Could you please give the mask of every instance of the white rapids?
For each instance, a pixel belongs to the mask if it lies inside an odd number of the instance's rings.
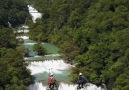
[[[43,17],[42,16],[42,14],[40,13],[34,8],[30,5],[28,5],[29,12],[32,17],[33,22],[36,23],[36,19],[39,18]]]
[[[77,85],[71,84],[60,83],[58,90],[77,90]],[[29,86],[30,90],[46,90],[47,86],[46,86],[41,83],[37,82],[34,84]],[[83,88],[84,89],[79,89],[82,90],[107,90],[100,87],[97,87],[96,85],[88,83],[90,84],[88,86]]]
[[[61,74],[63,72],[60,70],[65,70],[70,68],[70,65],[63,62],[65,61],[62,60],[47,60],[49,61],[40,62],[42,61],[38,62],[31,62],[28,67],[31,71],[31,73],[32,75],[44,72],[47,72],[50,73],[48,72],[52,73],[50,72],[55,73]]]
[[[71,68],[69,67],[73,67],[70,65],[63,62],[65,61],[61,60],[53,60],[49,61],[51,60],[42,62],[41,61],[39,62],[31,62],[28,67],[31,71],[31,73],[32,75],[40,73],[45,72],[47,71],[49,74],[49,70],[53,69],[52,70],[51,72],[60,74],[63,72],[60,70],[65,70]],[[58,90],[76,90],[77,85],[71,84],[69,84],[61,82],[59,85],[59,86]],[[48,87],[39,82],[36,82],[36,83],[29,86],[30,90],[46,90],[46,87]],[[103,89],[100,87],[95,86],[97,85],[91,84],[90,83],[83,89],[80,90],[106,90],[104,89]]]
[[[55,60],[57,61],[53,60],[48,60],[50,61],[36,62],[31,62],[27,68],[31,70],[31,73],[32,75],[41,73],[46,72],[52,72],[56,74],[60,74],[63,72],[60,70],[66,70],[71,68],[69,67],[73,67],[71,65],[67,64],[62,60]],[[36,19],[39,18],[43,17],[42,16],[41,12],[40,14],[35,8],[34,9],[32,5],[28,5],[28,8],[29,12],[32,17],[33,22],[36,23]],[[77,85],[71,84],[69,84],[61,82],[59,85],[59,86],[58,90],[76,90]],[[29,88],[29,90],[46,90],[46,87],[48,87],[40,82],[35,82],[35,83],[30,85]],[[97,86],[93,84],[90,84],[85,88],[81,90],[107,90],[105,89],[100,88],[102,87],[97,87]],[[26,39],[29,39],[29,37],[24,36],[20,38]],[[19,38],[18,36],[17,38]]]

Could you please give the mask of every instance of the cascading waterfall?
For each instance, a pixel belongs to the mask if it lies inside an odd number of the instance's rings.
[[[53,75],[59,74],[63,74],[63,71],[66,70],[70,69],[72,66],[70,64],[66,64],[63,60],[51,60],[47,61],[48,60],[45,61],[41,62],[43,61],[37,62],[30,62],[28,67],[31,71],[32,73],[30,74],[34,75],[39,74],[44,72],[48,72],[46,73],[47,75],[52,72],[53,73],[55,74]],[[46,87],[48,87],[44,85],[40,82],[36,82],[36,83],[29,86],[30,90],[46,90]],[[59,90],[65,90],[60,87],[62,86],[66,86],[67,87],[64,83],[60,83],[59,89],[60,88]],[[42,76],[43,79],[47,81],[48,77],[44,75],[45,76]],[[69,85],[71,86],[73,85]],[[70,87],[72,88],[74,87]],[[71,90],[73,89],[69,89]]]
[[[32,90],[46,90],[47,87],[45,86],[42,85],[44,84],[37,82],[36,83],[29,86],[29,89]]]
[[[63,71],[64,70],[71,69],[69,68],[73,66],[70,65],[63,62],[65,61],[61,60],[49,60],[51,61],[47,61],[41,62],[42,61],[38,62],[31,62],[28,67],[32,72],[32,76],[33,75],[40,73],[45,72],[49,73],[52,72],[55,74],[63,74],[62,70]],[[60,84],[58,90],[76,90],[77,85],[64,83],[65,82],[60,82]],[[47,86],[42,84],[41,82],[37,82],[34,84],[30,85],[30,90],[46,90],[46,88]],[[105,90],[104,88],[98,87],[96,85],[88,83],[90,84],[86,85],[88,86],[81,90]],[[52,71],[48,71],[51,70],[52,67]],[[46,76],[41,76],[44,77]],[[46,78],[45,80],[47,80]]]
[[[29,66],[26,68],[29,68],[31,70],[31,74],[35,76],[36,77],[35,79],[35,83],[30,85],[29,88],[31,90],[46,90],[47,85],[47,80],[50,72],[53,72],[55,77],[56,76],[57,76],[59,80],[60,81],[58,90],[76,90],[77,85],[65,83],[64,82],[65,79],[68,78],[69,73],[67,72],[70,72],[70,68],[73,67],[69,64],[67,64],[62,60],[48,60],[50,61],[44,60],[46,61],[33,62],[29,62]],[[35,23],[37,18],[41,18],[42,14],[40,13],[34,8],[30,5],[28,5],[29,12],[32,17],[33,22]],[[97,87],[96,85],[88,83],[90,84],[86,85],[88,86],[81,90],[106,90],[106,88]],[[29,39],[29,37],[25,36],[21,36],[16,38],[23,38],[25,41],[25,39]],[[35,43],[26,43],[26,41],[24,45],[32,45]],[[45,83],[42,83],[42,81],[46,81]],[[60,75],[63,79],[59,78]],[[27,59],[29,58],[24,58]],[[41,83],[40,81],[41,79]]]
[[[42,14],[37,11],[37,10],[30,5],[28,5],[28,8],[29,12],[32,17],[33,22],[35,23],[37,18],[41,18],[42,16]]]
[[[32,74],[31,72],[32,76],[34,74],[36,74],[44,72],[50,73],[53,72],[51,73],[61,74],[63,70],[68,70],[69,69],[71,65],[64,63],[64,61],[62,60],[48,60],[44,61],[42,62],[43,61],[35,62],[30,62],[29,66],[27,67],[31,70]]]

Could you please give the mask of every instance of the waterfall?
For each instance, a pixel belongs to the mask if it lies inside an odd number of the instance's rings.
[[[41,18],[42,16],[42,14],[37,11],[37,10],[30,5],[28,5],[28,8],[29,12],[32,17],[33,22],[35,23],[37,18]]]
[[[29,86],[29,88],[31,90],[46,90],[47,87],[45,85],[44,87],[42,83],[36,83]]]
[[[30,74],[34,75],[39,74],[43,72],[48,72],[44,74],[47,74],[45,75],[40,76],[43,78],[44,77],[47,83],[48,76],[47,78],[48,73],[52,72],[55,74],[53,75],[59,74],[63,74],[63,70],[71,69],[69,68],[72,67],[70,64],[66,64],[63,60],[48,60],[50,61],[38,62],[30,62],[29,66],[28,67],[31,71],[32,73]],[[62,82],[61,83],[60,81],[58,90],[76,90],[77,84],[73,85],[75,84],[69,84]],[[40,82],[36,82],[35,84],[32,84],[29,86],[30,90],[46,90],[47,85]],[[81,90],[106,90],[106,89],[99,87],[96,86],[96,85],[89,83],[84,87],[85,88]]]
[[[59,82],[60,80],[59,85],[59,86],[58,90],[76,90],[77,84],[73,85],[75,84],[71,84],[65,83],[63,82],[69,78],[70,68],[74,66],[71,66],[73,65],[67,64],[62,60],[47,60],[45,61],[33,62],[29,62],[29,64],[27,68],[31,70],[31,74],[35,76],[35,83],[30,85],[29,88],[29,90],[46,90],[47,86],[47,80],[49,76],[49,73],[53,72],[55,77],[56,77]],[[32,17],[33,22],[35,23],[37,18],[41,18],[42,14],[40,13],[34,8],[30,5],[28,5],[29,12]],[[105,88],[98,87],[95,85],[90,83],[85,87],[83,87],[85,88],[81,90],[108,90]],[[29,37],[23,36],[19,36],[21,37],[16,37],[18,38],[29,39]],[[35,43],[27,43],[25,41],[25,46],[26,44],[30,45],[31,44],[31,45]],[[41,81],[45,81],[46,82],[41,82]],[[33,58],[36,56],[32,57]]]
[[[77,85],[71,84],[60,83],[58,90],[76,90],[77,89]],[[37,83],[33,84],[29,86],[30,90],[46,90],[47,86],[45,86],[41,83]],[[107,90],[105,88],[97,87],[96,85],[88,83],[90,84],[82,89],[80,90]]]
[[[41,62],[43,61],[37,62],[30,62],[30,63],[28,67],[31,71],[32,73],[31,72],[32,75],[44,72],[51,73],[51,72],[57,74],[61,74],[62,73],[62,69],[63,70],[69,69],[71,65],[69,64],[64,63],[64,61],[62,60],[47,60],[49,61],[45,61]]]

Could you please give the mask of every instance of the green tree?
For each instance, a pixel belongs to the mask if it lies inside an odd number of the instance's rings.
[[[74,59],[79,53],[80,52],[78,47],[71,41],[68,42],[67,40],[66,42],[64,42],[61,46],[60,54],[61,53],[65,54],[64,55],[64,57],[63,58],[72,64]]]
[[[0,70],[1,74],[0,72],[0,78],[1,76],[0,80],[1,84],[0,82],[0,88],[1,86],[2,90],[17,90],[16,88],[20,86],[24,86],[24,87],[28,86],[31,82],[32,78],[31,80],[30,72],[27,68],[27,64],[28,65],[23,59],[23,56],[19,51],[11,49],[1,48],[0,51],[1,52],[0,57],[0,63],[1,61],[0,66],[1,64]]]
[[[47,52],[45,48],[43,47],[41,43],[37,43],[39,44],[34,44],[33,50],[37,52],[39,56],[40,55],[45,55]]]
[[[15,49],[18,49],[16,50],[22,53],[24,55],[22,56],[28,57],[29,55],[29,49],[22,45],[19,46]]]
[[[72,73],[73,81],[76,82],[77,78],[79,72],[83,72],[87,77],[89,81],[95,84],[100,85],[102,84],[100,83],[105,83],[108,89],[109,90],[120,90],[120,89],[124,90],[128,90],[128,69],[129,64],[128,61],[128,47],[129,45],[128,40],[129,34],[128,36],[129,24],[129,0],[123,0],[125,1],[119,0],[44,0],[44,2],[41,1],[43,0],[33,0],[33,4],[35,5],[37,9],[41,11],[46,16],[43,16],[41,22],[42,20],[43,26],[44,24],[45,32],[44,30],[40,32],[35,34],[37,40],[43,35],[39,35],[42,34],[46,37],[46,41],[52,42],[53,43],[57,45],[61,48],[60,52],[63,53],[63,58],[77,63],[76,67],[72,69]],[[33,33],[35,33],[35,29]]]
[[[1,29],[0,27],[0,49],[2,47],[11,48],[15,48],[16,47],[16,43],[15,34],[13,33],[14,32],[7,28],[3,28]]]

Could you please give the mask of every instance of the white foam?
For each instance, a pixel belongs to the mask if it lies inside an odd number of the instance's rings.
[[[60,83],[58,90],[76,90],[77,85],[71,84]]]
[[[27,29],[23,29],[25,30],[18,30],[17,33],[24,33],[22,32],[27,33],[30,31]]]
[[[52,54],[48,55],[44,55],[47,56],[54,56],[52,57],[57,56],[62,56],[59,54]]]
[[[29,66],[28,67],[31,71],[31,73],[32,75],[44,72],[49,72],[47,73],[51,72],[60,74],[63,72],[60,70],[65,70],[70,68],[71,67],[70,64],[63,63],[65,62],[62,60],[47,60],[49,61],[45,61],[41,62],[42,61],[38,62],[30,62]]]
[[[17,36],[16,39],[21,38],[25,40],[25,39],[29,39],[29,37],[27,36]]]
[[[24,25],[20,28],[29,29],[29,26],[28,25]]]
[[[33,45],[38,43],[26,43],[23,45]]]
[[[41,57],[43,56],[35,55],[37,56],[33,56],[36,57]]]
[[[59,90],[77,90],[77,84],[70,84],[60,83],[59,88]],[[102,90],[102,88],[101,87],[97,87],[96,85],[90,83],[89,82],[87,86],[83,86],[85,87],[79,90]]]
[[[29,12],[32,17],[33,22],[35,23],[37,18],[41,18],[42,16],[42,14],[37,11],[37,10],[30,5],[28,5],[28,8]]]
[[[59,86],[58,90],[77,90],[77,84],[66,84],[62,82],[59,84]],[[46,86],[41,83],[37,82],[34,84],[32,84],[29,86],[30,90],[46,90],[47,86]],[[85,85],[83,89],[79,89],[82,90],[107,90],[100,87],[97,87],[96,85],[89,83],[86,87]]]
[[[42,83],[35,82],[37,83],[29,85],[29,89],[32,90],[46,90],[47,87],[45,85],[44,87]]]

